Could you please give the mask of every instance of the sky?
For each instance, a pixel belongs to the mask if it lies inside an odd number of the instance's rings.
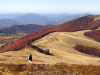
[[[10,14],[15,13],[31,13],[46,14],[72,14],[87,13],[100,14],[100,8],[99,10],[100,6],[100,0],[0,0],[0,14],[5,14],[12,13]]]

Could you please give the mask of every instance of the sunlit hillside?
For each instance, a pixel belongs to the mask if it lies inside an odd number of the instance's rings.
[[[49,49],[50,53],[54,54],[52,55],[47,55],[39,52],[32,48],[33,47],[28,46],[22,49],[23,50],[16,51],[12,51],[1,53],[0,58],[1,62],[4,63],[22,64],[28,64],[28,59],[27,59],[29,54],[32,54],[33,58],[33,63],[36,64],[51,64],[60,63],[77,64],[89,64],[100,65],[99,58],[95,56],[90,55],[79,52],[74,49],[75,46],[78,45],[88,46],[90,47],[99,48],[100,50],[100,43],[96,41],[91,38],[85,36],[84,33],[84,32],[91,31],[89,30],[82,30],[84,31],[70,32],[57,32],[51,33],[47,35],[40,39],[33,42],[32,45],[35,45],[39,47],[44,50]]]
[[[16,72],[16,75],[19,74],[21,75],[26,74],[37,74],[35,75],[44,74],[44,75],[47,74],[59,75],[66,74],[70,75],[72,74],[89,74],[93,73],[94,75],[99,74],[100,74],[98,71],[100,63],[100,58],[96,56],[83,53],[79,52],[80,51],[75,50],[75,46],[78,45],[86,46],[100,49],[100,42],[96,41],[94,38],[90,37],[84,35],[85,33],[94,31],[99,29],[100,26],[99,19],[95,20],[93,20],[99,16],[84,16],[86,17],[79,18],[65,23],[54,27],[46,28],[40,30],[30,34],[22,37],[16,41],[12,44],[8,45],[5,49],[1,50],[0,51],[0,62],[3,63],[1,68],[0,69],[0,73],[3,74],[15,74]],[[41,49],[45,51],[47,48],[52,55],[47,55],[38,51],[32,47],[34,46],[34,45]],[[32,64],[29,64],[28,57],[29,54],[32,54]],[[25,47],[20,47],[24,44]],[[80,68],[81,69],[83,70],[81,72]],[[22,69],[18,69],[18,67],[20,68]],[[4,66],[4,63],[6,65]],[[99,66],[96,66],[97,64]],[[76,70],[73,69],[76,68]],[[99,31],[96,32],[98,33]],[[98,36],[99,38],[99,36],[97,33]],[[61,64],[56,64],[59,63]],[[94,33],[93,35],[95,35]],[[81,68],[80,67],[81,65]],[[95,68],[96,67],[96,70]],[[95,71],[92,71],[93,70]],[[76,72],[77,70],[77,73]]]

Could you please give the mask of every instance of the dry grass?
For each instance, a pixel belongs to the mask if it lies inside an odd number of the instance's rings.
[[[5,55],[3,56],[10,57],[14,57],[11,55]]]
[[[6,61],[7,59],[0,58],[0,61]]]
[[[26,58],[27,58],[27,56],[21,56],[19,57]]]
[[[16,64],[17,65],[13,64],[2,64],[1,62],[0,67],[0,75],[5,75],[3,74],[8,75],[100,75],[100,64],[99,66],[91,65],[84,65],[72,64],[58,63],[53,65],[47,64],[49,65],[41,64],[32,64],[28,65],[24,64],[18,64],[20,65]]]
[[[11,64],[9,63],[18,64],[28,64],[28,55],[31,54],[32,54],[33,59],[32,57],[32,59],[34,64],[51,64],[60,63],[64,62],[62,63],[75,64],[81,64],[88,65],[86,64],[100,65],[99,58],[100,60],[100,58],[86,54],[79,52],[74,49],[74,46],[78,45],[77,44],[85,46],[88,46],[96,48],[100,48],[100,43],[94,40],[89,38],[89,37],[84,36],[84,32],[91,31],[89,30],[82,30],[84,31],[70,32],[59,32],[51,33],[38,40],[37,40],[31,44],[36,45],[38,45],[40,49],[46,50],[46,48],[49,49],[50,53],[54,54],[52,55],[54,56],[44,54],[37,51],[31,47],[29,46],[26,47],[21,50],[17,51],[12,51],[1,53],[0,54],[0,58],[2,58],[0,62],[0,63]]]
[[[92,47],[96,48],[100,48],[100,43],[84,35],[84,32],[92,31],[90,30],[81,30],[83,31],[69,32],[57,32],[51,33],[38,40],[34,41],[32,44],[38,46],[43,49],[45,50],[46,48],[49,49],[50,53],[52,53],[54,55],[52,59],[50,56],[50,58],[48,56],[48,59],[50,59],[50,61],[52,61],[52,63],[59,63],[63,62],[63,63],[78,64],[91,64],[100,65],[99,61],[98,63],[99,59],[99,58],[83,53],[77,51],[73,48],[77,45],[80,45]],[[45,58],[41,56],[44,61],[45,59]],[[52,60],[53,58],[54,60]],[[46,60],[45,62],[47,62]]]
[[[85,31],[70,32],[60,32],[50,33],[49,35],[45,36],[42,38],[32,43],[33,45],[37,45],[42,48],[45,49],[49,49],[50,51],[54,56],[52,56],[46,55],[42,53],[40,53],[31,47],[28,46],[19,51],[11,51],[3,53],[0,54],[0,75],[100,75],[100,63],[99,58],[82,53],[79,52],[74,49],[74,46],[78,44],[85,46],[88,46],[96,48],[100,48],[100,43],[90,38],[83,35],[83,33],[91,30],[83,30]],[[33,64],[29,64],[28,61],[28,55],[31,54],[32,54],[33,59]],[[96,64],[94,65],[89,65],[91,64]],[[54,64],[57,63],[59,64]],[[82,65],[83,64],[85,65]]]

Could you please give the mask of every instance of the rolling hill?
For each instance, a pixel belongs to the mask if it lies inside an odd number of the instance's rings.
[[[74,49],[76,48],[73,48],[77,45],[81,45],[85,47],[91,47],[100,49],[100,42],[97,41],[91,38],[84,35],[87,31],[88,32],[96,30],[96,28],[100,27],[100,25],[97,18],[99,18],[100,16],[98,15],[96,16],[87,16],[81,17],[77,19],[64,23],[60,25],[48,28],[45,28],[32,33],[20,38],[13,44],[8,45],[5,49],[1,50],[0,49],[1,54],[0,56],[2,59],[0,57],[0,60],[2,63],[6,63],[23,64],[28,64],[27,58],[28,54],[32,54],[33,58],[33,63],[36,64],[49,64],[62,63],[75,64],[96,65],[100,65],[99,58],[100,57],[93,56],[83,53],[80,52]],[[27,46],[23,48],[21,48],[24,44],[24,46],[30,44],[37,46],[42,49],[44,50],[49,49],[50,53],[54,54],[52,55],[54,56],[44,54],[37,51],[33,48],[31,46]],[[95,24],[96,26],[93,25]],[[19,50],[20,49],[22,50]]]
[[[1,29],[0,32],[0,33],[11,34],[22,35],[26,35],[30,33],[34,32],[41,29],[54,26],[55,25],[52,25],[48,24],[43,26],[41,25],[33,24],[30,24],[26,25],[15,25]]]
[[[19,50],[21,46],[26,45],[34,41],[39,39],[48,34],[54,32],[73,32],[83,30],[90,29],[94,29],[95,27],[93,26],[95,25],[91,23],[93,23],[97,21],[98,20],[94,20],[99,17],[100,17],[99,15],[95,16],[87,16],[81,17],[77,19],[64,23],[63,24],[48,28],[45,28],[40,30],[27,35],[17,40],[15,43],[8,46],[4,49],[0,51],[1,52],[10,51],[15,50]],[[98,28],[100,26],[98,23]],[[89,27],[93,27],[93,28],[89,28]]]
[[[28,46],[18,51],[10,51],[2,53],[0,53],[0,62],[2,63],[6,63],[10,64],[8,63],[17,64],[29,64],[27,58],[29,54],[32,54],[33,58],[33,60],[32,58],[34,64],[52,64],[59,63],[76,64],[82,64],[89,65],[91,64],[96,65],[100,65],[99,58],[99,57],[92,56],[79,52],[74,49],[74,46],[79,45],[88,46],[96,48],[100,48],[100,43],[90,38],[85,36],[84,33],[92,30],[81,30],[83,31],[69,32],[54,32],[49,34],[38,40],[36,40],[31,44],[34,45],[35,45],[41,48],[42,49],[46,50],[46,48],[49,49],[50,53],[54,54],[52,55],[54,56],[44,54],[37,51],[31,47]]]

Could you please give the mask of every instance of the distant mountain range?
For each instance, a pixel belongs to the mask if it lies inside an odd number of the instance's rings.
[[[6,18],[13,19],[19,16],[22,16],[24,14],[0,14],[0,19]]]
[[[47,24],[49,24],[58,25],[69,21],[74,19],[78,19],[77,18],[89,15],[94,15],[90,13],[85,13],[83,14],[78,14],[68,15],[68,13],[65,17],[63,14],[63,17],[55,20],[56,21],[52,21]]]
[[[58,14],[60,15],[56,14],[40,14],[42,15],[38,14],[26,14],[18,17],[13,20],[15,20],[21,22],[23,24],[38,24],[42,25],[49,24],[58,25],[71,20],[84,16],[89,15],[94,15],[90,13],[85,13],[83,14],[76,14],[72,15],[64,14]]]
[[[12,25],[21,24],[21,23],[15,20],[11,19],[3,18],[4,19],[0,19],[0,28],[2,28],[7,27]]]
[[[37,14],[26,14],[21,16],[20,16],[14,19],[15,20],[21,22],[23,24],[37,24],[44,25],[51,21],[54,21],[56,19],[48,17]]]
[[[42,29],[34,32],[25,36],[21,37],[21,38],[14,42],[14,44],[9,44],[11,45],[5,46],[7,47],[2,50],[0,50],[0,52],[4,52],[8,51],[19,50],[21,46],[26,45],[28,45],[36,40],[40,39],[41,38],[50,33],[55,32],[71,32],[83,30],[94,30],[99,27],[100,27],[100,15],[97,15],[93,16],[86,16],[75,19],[68,22],[66,22],[64,23],[53,27],[45,28]]]
[[[14,25],[25,24],[34,24],[43,25],[47,24],[58,25],[71,20],[84,16],[89,15],[94,15],[90,13],[78,14],[68,15],[70,14],[40,14],[30,13],[28,14],[0,14],[0,29],[2,27]]]

